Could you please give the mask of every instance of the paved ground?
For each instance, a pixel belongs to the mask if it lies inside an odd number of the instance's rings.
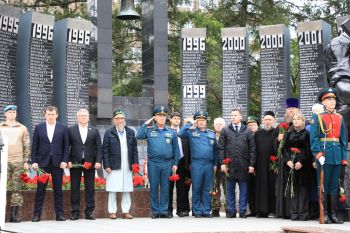
[[[320,227],[324,228],[324,232],[330,232],[326,228],[346,231],[350,232],[350,221],[340,225],[333,224],[327,225],[321,225],[314,221],[310,221],[302,222],[270,218],[266,219],[251,218],[243,219],[228,219],[224,217],[209,219],[204,218],[198,219],[191,217],[181,218],[175,217],[171,219],[162,219],[136,218],[132,220],[116,219],[117,220],[103,219],[98,219],[94,221],[88,220],[84,220],[60,222],[52,221],[42,221],[38,223],[28,222],[23,222],[18,224],[14,223],[5,223],[6,230],[17,232],[30,233],[68,233],[72,232],[85,233],[116,233],[127,233],[131,232],[144,233],[153,232],[151,233],[184,232],[190,233],[195,232],[226,232],[241,232],[239,233],[257,232],[272,233],[283,232],[281,227],[292,226],[307,228],[308,227]],[[225,214],[221,213],[222,217]]]

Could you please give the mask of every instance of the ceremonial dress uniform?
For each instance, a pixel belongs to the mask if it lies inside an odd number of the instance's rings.
[[[137,134],[137,139],[147,139],[147,152],[148,160],[147,164],[151,193],[151,202],[152,218],[164,217],[168,217],[169,182],[169,178],[171,174],[173,165],[177,165],[179,157],[178,139],[174,130],[166,126],[162,129],[160,129],[155,125],[148,127],[144,123],[140,128]],[[159,107],[154,110],[153,115],[160,114],[166,114],[167,110],[165,107]],[[160,186],[160,197],[159,199],[158,190]]]
[[[326,111],[324,112],[313,116],[313,123],[310,130],[310,137],[311,149],[313,154],[317,160],[318,172],[323,168],[324,176],[324,204],[323,202],[324,208],[325,222],[328,223],[327,220],[328,210],[327,206],[329,206],[330,211],[329,216],[331,221],[335,223],[339,223],[335,216],[336,206],[338,198],[339,178],[341,169],[341,165],[347,166],[347,145],[346,130],[343,117],[333,111],[331,112]],[[334,88],[329,88],[322,91],[319,97],[319,101],[322,101],[326,98],[336,98],[336,92]],[[320,160],[324,155],[324,166]]]
[[[188,123],[182,127],[178,135],[181,138],[187,138],[189,143],[191,154],[191,168],[192,190],[192,209],[194,217],[211,217],[210,213],[211,211],[211,200],[210,191],[212,186],[213,174],[213,169],[216,159],[216,137],[214,131],[207,129],[203,131],[198,128],[191,129],[193,123]],[[202,118],[207,119],[207,112],[198,112],[194,115],[194,119]]]

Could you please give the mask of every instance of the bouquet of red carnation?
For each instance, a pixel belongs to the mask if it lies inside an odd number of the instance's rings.
[[[212,196],[216,196],[218,193],[218,191],[216,187],[216,178],[217,177],[213,176],[212,185],[211,191],[208,193]]]
[[[225,165],[227,170],[226,174],[227,178],[229,175],[228,171],[229,165],[232,161],[232,159],[228,157],[223,160],[223,164]]]
[[[185,180],[185,185],[189,187],[189,185],[190,187],[192,182],[190,178],[186,177]]]
[[[169,180],[175,182],[179,180],[180,178],[178,174],[177,175],[175,171],[174,170],[172,174],[169,178]]]
[[[274,172],[275,173],[277,173],[278,169],[278,162],[279,158],[275,155],[270,155],[270,162],[271,160],[270,170]]]
[[[106,184],[106,183],[105,179],[99,177],[95,177],[94,181],[95,183],[95,187],[98,189],[104,189]]]
[[[339,202],[341,203],[345,203],[347,198],[346,199],[345,191],[343,187],[340,187],[339,194],[340,198],[339,196]]]
[[[293,198],[294,196],[294,169],[290,169],[286,186],[285,193],[285,198],[290,190],[290,197]],[[292,151],[291,160],[294,164],[296,156],[296,155],[301,153],[300,149],[299,149],[295,147],[291,147],[290,150]]]
[[[90,162],[85,162],[82,164],[72,164],[72,168],[83,168],[87,170],[88,170],[92,167],[92,163]]]
[[[24,172],[20,175],[20,179],[25,183],[28,183],[30,179],[30,178],[26,172]]]
[[[143,181],[144,181],[143,177],[138,175],[139,174],[135,174],[133,177],[133,186],[136,187],[143,187]]]
[[[139,173],[140,172],[140,168],[139,164],[133,164],[132,167],[132,172],[135,173]]]
[[[39,168],[37,172],[38,174],[36,178],[37,182],[39,183],[46,184],[49,180],[50,174],[45,172],[44,170]]]
[[[281,123],[280,123],[278,127],[279,129],[279,134],[281,134],[285,135],[286,132],[289,128],[289,124],[287,122],[283,122]],[[277,154],[278,158],[281,159],[282,155],[282,149],[284,145],[284,138],[279,144]]]

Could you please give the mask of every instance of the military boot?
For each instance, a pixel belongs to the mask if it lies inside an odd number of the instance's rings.
[[[10,220],[8,221],[12,222],[17,223],[21,222],[21,219],[17,217],[18,211],[19,206],[12,206],[11,209],[11,213]]]
[[[343,221],[339,220],[336,216],[336,209],[338,202],[337,195],[333,195],[332,194],[331,199],[330,208],[331,206],[330,213],[330,219],[332,223],[339,224],[343,224]]]
[[[323,200],[324,216],[324,224],[331,224],[331,220],[329,219],[328,212],[328,202],[327,198],[328,200],[327,196],[324,196]]]

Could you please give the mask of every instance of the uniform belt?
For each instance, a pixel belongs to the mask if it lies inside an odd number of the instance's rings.
[[[339,139],[337,138],[321,138],[320,141],[327,142],[339,142]]]

